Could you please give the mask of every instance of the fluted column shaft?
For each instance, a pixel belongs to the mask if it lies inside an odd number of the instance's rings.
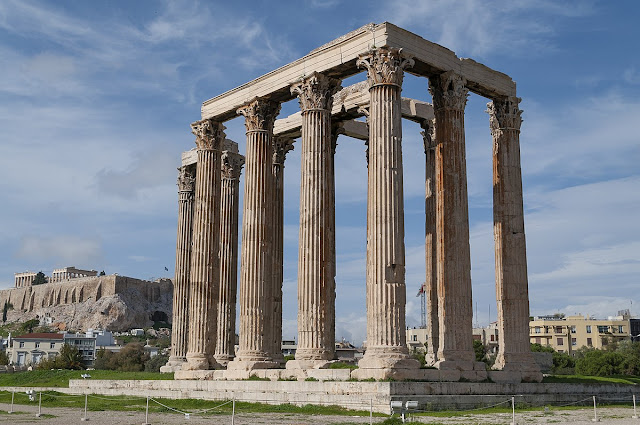
[[[273,290],[274,314],[272,332],[272,341],[273,347],[271,351],[275,362],[280,363],[284,363],[284,358],[282,352],[282,312],[283,294],[282,290],[283,284],[284,214],[284,173],[286,154],[293,149],[293,139],[274,137],[273,142],[273,163],[272,168],[274,180],[275,196],[274,194],[273,234],[274,239],[273,262]]]
[[[364,357],[359,364],[360,368],[373,368],[418,367],[417,361],[409,360],[406,344],[405,309],[406,301],[404,227],[401,108],[401,87],[404,67],[412,65],[413,60],[403,59],[398,49],[379,48],[361,57],[357,64],[367,67],[370,86],[369,135],[369,153],[367,213],[367,251],[366,274],[367,326],[367,349]]]
[[[195,177],[195,167],[179,167],[178,188],[178,219],[175,273],[173,299],[173,315],[171,339],[171,355],[167,365],[177,365],[186,361],[188,338],[189,317],[188,313],[189,303],[189,286],[193,215],[193,208]]]
[[[493,202],[494,224],[496,290],[498,309],[499,350],[494,368],[522,370],[524,364],[528,365],[528,369],[537,368],[530,349],[529,328],[529,304],[522,186],[519,139],[522,112],[519,108],[520,99],[513,97],[488,103],[488,109],[494,145],[493,154]]]
[[[195,202],[190,281],[189,338],[186,368],[192,370],[214,368],[219,366],[213,357],[216,341],[217,302],[220,276],[219,264],[220,174],[220,146],[224,137],[222,124],[209,120],[204,120],[191,125],[196,138],[198,160],[196,174]]]
[[[447,362],[467,362],[460,368],[470,370],[475,359],[472,344],[472,311],[469,230],[464,121],[464,114],[468,93],[465,79],[451,71],[429,79],[429,88],[433,98],[436,134],[436,145],[435,156],[437,260],[439,331],[438,363]]]
[[[338,82],[318,73],[314,74],[292,87],[292,91],[298,95],[302,112],[301,170],[299,246],[298,271],[298,343],[296,353],[296,361],[324,361],[333,359],[335,347],[332,313],[332,304],[335,298],[335,267],[334,260],[335,242],[333,228],[333,196],[334,192],[333,167],[334,160],[331,129],[331,116],[332,96],[338,86]]]
[[[279,104],[261,99],[256,99],[237,111],[244,116],[247,134],[245,188],[243,202],[243,218],[241,260],[240,307],[240,334],[239,349],[235,360],[229,363],[228,368],[246,369],[270,367],[276,366],[272,359],[273,340],[272,336],[273,316],[273,225],[273,209],[274,181],[272,169],[273,146],[272,148],[273,123],[279,110]]]
[[[238,241],[239,185],[240,176],[245,157],[233,152],[223,151],[221,161],[221,173],[220,230],[220,288],[218,300],[217,343],[214,357],[218,363],[225,365],[235,357],[235,334],[237,287]]]
[[[422,133],[424,145],[425,159],[425,260],[426,270],[424,287],[427,307],[427,351],[425,359],[428,364],[434,364],[437,360],[437,355],[439,343],[439,326],[437,280],[437,262],[436,203],[436,186],[435,133],[435,123],[432,119],[421,124],[424,130]]]

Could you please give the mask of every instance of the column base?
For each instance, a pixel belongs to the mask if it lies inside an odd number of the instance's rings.
[[[215,359],[217,363],[224,367],[226,367],[234,358],[234,356],[226,354],[217,354],[219,355],[214,355],[214,359]]]
[[[182,366],[181,370],[203,370],[216,369],[220,368],[220,366],[213,357],[202,354],[191,355],[187,354],[186,361]]]
[[[416,373],[420,368],[420,364],[418,360],[411,358],[406,347],[372,347],[367,349],[364,356],[358,363],[358,369],[352,371],[352,377],[359,380],[366,379],[389,379],[400,380],[413,379]]]
[[[172,373],[181,370],[186,361],[186,357],[182,356],[170,356],[166,364],[160,368],[160,373]]]
[[[494,370],[503,372],[507,374],[519,375],[524,382],[541,382],[543,377],[540,367],[536,362],[533,356],[529,351],[524,353],[509,353],[499,354],[493,367]]]

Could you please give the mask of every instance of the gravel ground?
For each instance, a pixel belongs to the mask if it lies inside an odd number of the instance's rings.
[[[256,414],[238,413],[234,419],[234,425],[296,425],[301,424],[326,425],[369,424],[369,417],[308,415],[285,413],[262,413]],[[62,425],[79,424],[83,415],[82,409],[60,408],[42,408],[43,416],[36,419],[37,405],[14,405],[15,414],[6,414],[10,406],[0,403],[0,424],[39,424]],[[547,413],[540,411],[516,412],[516,423],[521,424],[539,424],[564,423],[578,425],[592,424],[594,415],[592,408],[578,410],[557,410]],[[417,421],[429,424],[511,424],[511,414],[470,414],[453,418],[416,417]],[[145,421],[144,411],[136,412],[106,411],[88,411],[88,423],[99,425],[142,425]],[[191,416],[188,420],[182,414],[149,413],[149,424],[231,424],[231,415]],[[633,411],[630,407],[598,408],[598,416],[601,424],[624,425],[640,425],[640,419],[632,419]],[[373,423],[380,423],[385,419],[381,417],[373,417]]]

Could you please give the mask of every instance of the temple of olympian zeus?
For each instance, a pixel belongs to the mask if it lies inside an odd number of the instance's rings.
[[[203,103],[200,120],[191,125],[197,148],[184,153],[178,179],[179,210],[174,291],[172,354],[163,371],[175,371],[176,379],[243,379],[255,374],[276,379],[317,375],[334,359],[335,325],[335,199],[334,158],[337,136],[342,135],[365,140],[368,168],[366,274],[367,347],[357,369],[346,372],[342,379],[485,380],[488,376],[496,382],[541,381],[542,375],[529,349],[529,307],[519,142],[521,116],[515,83],[508,76],[469,59],[459,59],[453,52],[387,22],[364,26],[310,52],[302,58]],[[493,371],[486,371],[484,363],[476,363],[472,343],[472,306],[464,117],[469,90],[487,98],[493,149],[493,196],[496,288],[500,349]],[[402,118],[418,122],[423,129],[425,161],[425,245],[428,316],[428,360],[436,369],[420,369],[418,362],[410,357],[405,340],[405,267],[402,132]],[[282,333],[283,231],[283,182],[286,156],[296,143],[301,156],[299,252],[298,261],[298,345],[295,359],[284,364],[280,348]],[[426,78],[433,105],[401,96],[404,72]],[[223,122],[244,115],[246,130],[246,152],[241,156],[237,144],[225,138]],[[239,286],[237,291],[239,177],[245,167]],[[302,111],[278,120],[280,104],[297,97]],[[363,71],[367,80],[342,89],[340,80]],[[234,351],[237,292],[239,296],[239,348]]]

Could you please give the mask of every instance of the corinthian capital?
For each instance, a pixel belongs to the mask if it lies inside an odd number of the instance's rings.
[[[437,76],[429,78],[429,90],[432,96],[435,110],[442,109],[464,110],[467,101],[468,93],[466,86],[466,79],[453,71],[448,71]]]
[[[191,166],[185,166],[178,168],[179,173],[177,181],[178,191],[181,192],[193,192],[195,188],[195,167]]]
[[[196,144],[198,150],[217,150],[220,148],[221,144],[225,137],[224,130],[225,127],[220,123],[209,119],[203,119],[205,120],[198,121],[191,124],[192,133],[196,136]]]
[[[327,110],[331,110],[333,101],[333,96],[340,88],[340,81],[326,76],[320,73],[313,72],[310,76],[291,86],[291,93],[298,96],[301,110],[306,111],[316,109]]]
[[[386,47],[381,47],[360,55],[356,65],[367,69],[369,86],[371,87],[380,84],[401,86],[403,81],[404,69],[414,65],[414,59],[406,57],[402,54],[402,49]]]
[[[246,104],[238,109],[237,112],[245,117],[246,132],[257,131],[272,131],[274,122],[280,110],[280,103],[266,99],[260,98],[255,98],[255,99]]]
[[[223,151],[221,158],[221,177],[229,179],[238,179],[240,175],[245,162],[245,158],[240,154],[228,151]]]
[[[435,130],[436,132],[435,123],[435,118],[430,120],[425,120],[421,122],[421,127],[424,129],[421,132],[423,139],[424,150],[425,154],[430,150],[434,150],[436,145],[436,139]]]
[[[509,129],[520,130],[522,120],[521,115],[523,111],[519,109],[519,103],[521,99],[517,97],[508,97],[503,99],[497,99],[487,103],[487,112],[490,116],[490,127],[493,134],[504,129]]]
[[[273,137],[273,164],[283,166],[286,158],[286,154],[290,151],[294,149],[293,142],[292,138],[282,137]]]

